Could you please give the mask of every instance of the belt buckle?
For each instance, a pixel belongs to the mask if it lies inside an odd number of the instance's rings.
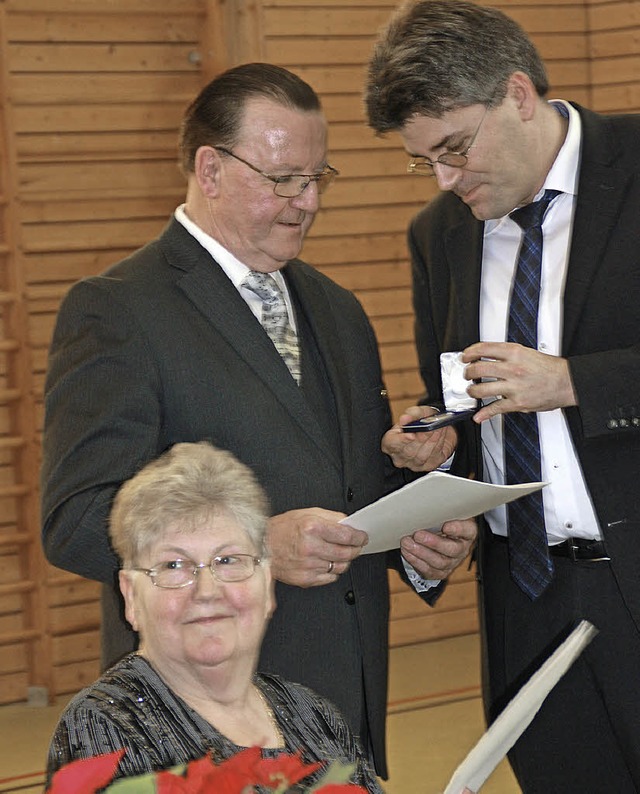
[[[582,556],[579,553],[583,547],[576,544],[573,539],[568,539],[567,544],[568,544],[569,556],[572,561],[588,561],[592,562],[607,561],[611,561],[609,556],[592,557]]]

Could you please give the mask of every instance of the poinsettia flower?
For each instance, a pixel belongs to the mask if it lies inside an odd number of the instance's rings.
[[[234,785],[236,788],[228,788],[231,793],[238,794],[248,785],[250,792],[259,779],[259,766],[262,761],[262,753],[259,747],[246,748],[227,759],[217,766],[214,765],[207,779],[213,781],[218,785]]]
[[[188,763],[184,777],[166,772],[159,772],[156,777],[158,794],[205,794],[210,791],[219,794],[240,794],[244,792],[252,792],[258,777],[256,766],[261,757],[260,748],[249,748],[216,765],[209,756]]]
[[[285,783],[290,787],[322,767],[323,762],[316,762],[305,765],[300,750],[293,755],[283,753],[271,759],[262,759],[257,766],[258,777],[254,782],[264,786],[268,786],[277,788]]]
[[[112,780],[121,759],[125,753],[124,749],[86,759],[79,759],[68,764],[56,772],[52,779],[52,785],[48,790],[48,794],[68,794],[72,792],[76,794],[94,794],[99,790],[105,787]]]
[[[166,770],[121,779],[105,788],[116,772],[117,766],[125,751],[121,750],[105,755],[73,762],[56,773],[47,794],[95,794],[99,790],[136,794],[153,791],[159,794],[254,794],[256,785],[267,788],[274,794],[283,794],[296,784],[322,767],[325,762],[303,763],[301,750],[293,755],[282,753],[274,758],[264,760],[260,747],[251,747],[241,751],[217,765],[209,755]],[[308,791],[324,794],[366,794],[366,789],[348,783],[356,765],[334,761],[322,772],[322,779],[316,782]]]

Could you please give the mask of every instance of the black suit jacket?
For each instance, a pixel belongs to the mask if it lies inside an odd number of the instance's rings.
[[[640,148],[640,116],[602,116],[576,106],[583,122],[583,139],[577,198],[563,306],[562,355],[567,358],[580,407],[564,409],[571,434],[612,562],[613,569],[629,610],[640,628],[640,398]],[[453,194],[441,194],[413,220],[409,235],[413,266],[416,337],[422,375],[431,401],[441,400],[439,352],[460,350],[479,340],[479,302],[483,236],[483,223],[474,219],[469,209]],[[478,427],[467,422],[453,472],[482,474]]]
[[[313,334],[335,402],[337,431],[328,434],[290,375],[275,348],[230,280],[182,225],[173,219],[160,237],[102,275],[75,284],[61,307],[53,340],[46,389],[46,413],[42,475],[43,543],[48,559],[57,566],[113,585],[118,563],[108,542],[106,524],[113,495],[124,480],[176,442],[206,440],[231,451],[254,470],[269,495],[273,513],[314,506],[350,513],[375,500],[402,482],[380,449],[381,437],[391,423],[373,330],[355,296],[298,260],[283,269],[295,303]],[[260,668],[308,685],[334,702],[358,731],[358,713],[364,701],[378,774],[386,775],[384,736],[386,706],[389,597],[386,570],[388,555],[362,555],[334,585],[304,589],[277,583],[277,608],[264,640]],[[115,647],[126,629],[112,599],[103,616],[103,628]],[[399,567],[399,553],[391,561]]]

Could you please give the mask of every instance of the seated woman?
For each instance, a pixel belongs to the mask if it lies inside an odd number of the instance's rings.
[[[303,686],[255,672],[260,646],[275,601],[265,538],[268,505],[264,494],[250,470],[227,452],[203,442],[178,444],[138,473],[120,489],[114,502],[110,526],[111,542],[123,563],[120,580],[127,619],[140,636],[140,651],[127,656],[71,701],[57,725],[49,750],[48,777],[69,761],[126,748],[115,778],[171,767],[210,753],[216,762],[234,755],[243,747],[260,746],[265,757],[301,750],[304,762],[336,759],[357,765],[352,781],[372,792],[383,792],[348,726],[332,705]]]

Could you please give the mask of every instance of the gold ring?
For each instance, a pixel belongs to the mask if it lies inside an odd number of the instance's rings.
[[[327,573],[330,574],[331,574],[334,568],[334,563],[333,561],[329,561],[329,563]]]

